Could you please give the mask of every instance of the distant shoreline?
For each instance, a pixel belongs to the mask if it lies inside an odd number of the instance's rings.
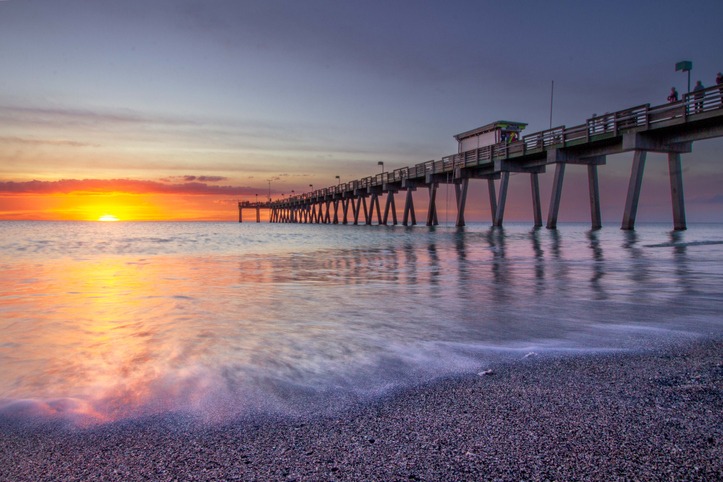
[[[372,480],[584,479],[589,480],[634,479],[721,480],[723,471],[723,339],[677,342],[638,353],[622,352],[562,357],[543,355],[492,367],[492,373],[449,378],[402,390],[341,414],[300,418],[245,420],[222,426],[201,427],[166,421],[125,422],[87,430],[47,430],[14,428],[0,421],[0,480],[76,479],[151,480]]]

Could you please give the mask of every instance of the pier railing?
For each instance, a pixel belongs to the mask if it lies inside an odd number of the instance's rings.
[[[428,174],[439,174],[454,173],[455,169],[489,165],[496,160],[509,159],[537,153],[553,148],[561,148],[598,141],[614,137],[627,132],[667,126],[686,122],[689,117],[709,112],[723,108],[723,87],[713,86],[700,91],[684,94],[681,101],[651,107],[649,103],[589,118],[585,123],[570,127],[560,126],[527,135],[516,141],[499,143],[446,156],[439,160],[432,160],[321,189],[289,198],[286,202],[303,202],[311,199],[316,201],[332,199],[336,196],[393,183],[398,183],[404,180],[424,178]]]

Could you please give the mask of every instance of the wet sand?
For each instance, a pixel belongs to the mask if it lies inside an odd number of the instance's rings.
[[[260,418],[238,421],[231,424],[202,426],[166,419],[116,423],[85,430],[13,425],[9,420],[0,420],[0,480],[463,480],[723,480],[723,340],[680,343],[635,354],[619,353],[566,357],[543,355],[491,366],[491,374],[473,374],[406,389],[370,403],[360,404],[343,413],[280,419]]]

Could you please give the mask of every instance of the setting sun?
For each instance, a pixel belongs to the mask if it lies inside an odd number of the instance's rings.
[[[115,216],[110,214],[104,214],[98,218],[98,221],[109,222],[116,221],[120,220]]]

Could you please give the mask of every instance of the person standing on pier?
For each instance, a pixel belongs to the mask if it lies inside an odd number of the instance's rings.
[[[695,111],[697,112],[702,111],[703,107],[703,102],[702,100],[704,95],[702,91],[704,90],[704,86],[700,80],[698,80],[693,90],[694,94],[695,101]]]
[[[666,100],[670,103],[678,102],[679,99],[677,90],[673,87],[672,87],[669,95]]]

